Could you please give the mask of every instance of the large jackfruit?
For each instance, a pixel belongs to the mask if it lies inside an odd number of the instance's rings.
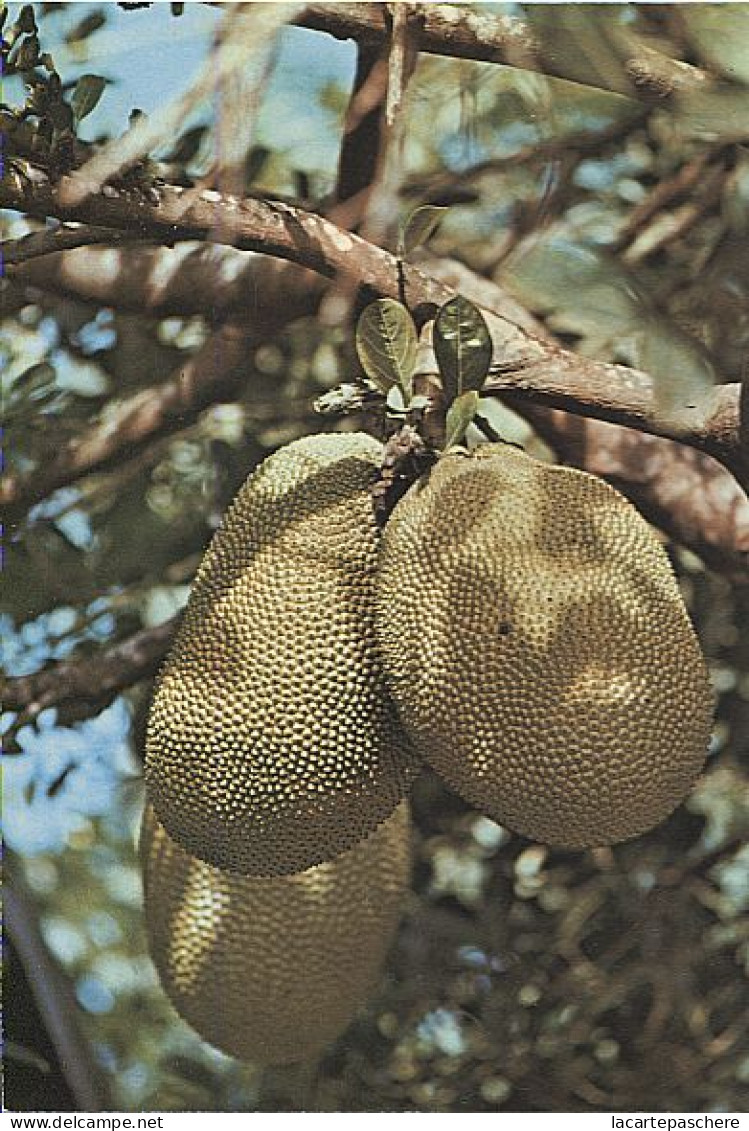
[[[615,842],[641,834],[665,818],[683,798],[702,767],[710,734],[712,697],[705,664],[665,552],[637,510],[604,481],[580,471],[541,464],[513,446],[485,445],[472,455],[448,454],[395,508],[384,534],[379,574],[378,631],[386,672],[405,726],[418,751],[462,797],[511,829],[547,843],[575,848]]]
[[[201,564],[174,644],[158,680],[148,724],[145,770],[149,798],[168,832],[191,854],[227,870],[262,875],[296,873],[338,855],[367,835],[397,807],[417,769],[385,687],[374,644],[374,578],[379,537],[369,491],[381,457],[381,444],[365,434],[307,436],[274,453],[247,480],[229,509]]]
[[[342,1032],[373,991],[396,926],[409,878],[410,819],[406,800],[374,833],[334,860],[293,876],[254,877],[227,873],[190,856],[170,838],[148,805],[145,811],[141,839],[146,925],[150,950],[165,991],[181,1016],[206,1040],[231,1056],[265,1065],[314,1059]]]

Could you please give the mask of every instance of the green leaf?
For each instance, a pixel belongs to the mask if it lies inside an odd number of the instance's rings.
[[[479,390],[483,385],[491,363],[493,349],[490,335],[485,321],[479,310],[468,300],[461,295],[442,306],[437,316],[434,329],[434,348],[441,375],[446,400],[448,404],[468,390]]]
[[[414,210],[405,222],[400,242],[401,257],[405,257],[418,247],[427,242],[436,230],[448,209],[443,206],[424,205]]]
[[[106,81],[103,77],[91,74],[84,74],[77,82],[71,100],[71,106],[76,122],[80,122],[93,111],[100,99],[106,85]]]
[[[451,404],[446,416],[445,450],[463,442],[468,427],[475,417],[479,406],[479,395],[476,390],[472,390],[457,397]]]
[[[367,375],[385,395],[392,386],[396,385],[401,389],[405,402],[410,401],[412,390],[412,377],[417,355],[417,339],[416,330],[411,316],[403,305],[392,299],[381,299],[366,307],[359,320],[356,331],[356,348],[361,363]]]

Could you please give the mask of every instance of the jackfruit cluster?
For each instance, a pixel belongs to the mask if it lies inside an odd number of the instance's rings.
[[[540,463],[511,445],[482,446],[472,454],[448,453],[396,506],[384,531],[378,571],[377,631],[388,683],[407,733],[418,753],[467,801],[510,829],[547,843],[572,848],[613,843],[639,835],[665,819],[686,795],[703,764],[710,733],[713,700],[705,664],[665,551],[636,509],[604,481],[580,471]]]
[[[158,679],[148,723],[145,770],[149,798],[166,830],[188,853],[224,870],[267,876],[301,872],[349,850],[394,812],[419,767],[401,728],[374,647],[374,593],[379,534],[369,493],[381,460],[382,445],[365,433],[306,436],[271,455],[248,479],[230,507],[201,564],[172,650]]]
[[[665,552],[637,511],[605,482],[581,472],[542,464],[509,445],[487,445],[470,455],[450,451],[398,501],[381,535],[373,501],[384,449],[368,435],[309,436],[270,456],[242,487],[201,563],[176,640],[157,682],[148,722],[146,757],[147,806],[142,835],[146,920],[151,951],[165,989],[178,1011],[204,1038],[234,1057],[278,1064],[315,1057],[341,1032],[370,993],[393,933],[408,878],[408,789],[425,762],[466,800],[511,829],[551,844],[577,848],[627,839],[653,827],[680,802],[703,764],[713,703],[704,662]]]
[[[264,1065],[313,1060],[343,1031],[369,997],[392,939],[409,876],[409,806],[405,800],[370,836],[333,860],[296,875],[259,877],[221,871],[190,855],[172,839],[147,805],[140,837],[149,948],[163,986],[176,1010],[203,1038],[230,1056]]]

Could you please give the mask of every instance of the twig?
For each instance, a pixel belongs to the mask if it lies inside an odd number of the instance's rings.
[[[458,172],[448,171],[431,177],[409,179],[404,187],[407,194],[430,199],[454,188],[464,188],[489,173],[500,173],[508,169],[538,162],[549,161],[571,154],[580,154],[592,151],[597,152],[613,142],[619,140],[643,124],[650,112],[648,107],[636,106],[630,114],[597,131],[584,130],[567,133],[560,137],[542,138],[535,142],[503,156],[488,158]]]
[[[3,897],[5,926],[22,963],[46,1029],[56,1049],[66,1080],[80,1110],[86,1112],[112,1111],[112,1103],[103,1074],[81,1029],[80,1010],[68,979],[50,954],[42,936],[32,899],[15,867],[10,867],[6,860]]]
[[[72,177],[68,188],[71,200],[80,199],[91,191],[97,191],[109,180],[131,167],[145,155],[175,134],[191,111],[205,99],[212,97],[222,84],[253,71],[252,86],[262,82],[263,67],[269,46],[282,26],[299,13],[302,5],[288,2],[282,5],[262,5],[240,4],[228,8],[216,43],[197,74],[184,92],[161,107],[153,115],[140,117],[124,136],[110,140],[94,153],[87,164],[88,183]]]
[[[711,158],[711,153],[704,151],[683,166],[670,178],[660,181],[646,197],[632,210],[614,242],[610,245],[612,250],[618,251],[632,243],[647,225],[651,219],[674,201],[688,193],[699,183],[706,165]]]
[[[70,204],[70,182],[85,177],[85,169],[53,186],[41,170],[34,179],[8,174],[0,188],[0,206],[19,209],[35,215],[54,215],[64,219],[107,224],[128,230],[137,224],[142,231],[169,242],[177,238],[200,238],[220,231],[222,242],[291,260],[328,277],[355,277],[365,296],[406,297],[419,322],[453,296],[449,289],[409,264],[401,272],[394,256],[316,215],[273,200],[227,198],[208,190],[185,204],[184,190],[174,186],[159,187],[159,203],[126,195],[110,187],[78,204]],[[655,381],[644,372],[583,357],[535,338],[507,320],[494,316],[492,320],[495,355],[507,369],[489,384],[488,391],[516,402],[526,400],[621,424],[685,443],[714,456],[727,466],[746,489],[749,485],[749,456],[739,441],[739,385],[723,385],[710,390],[698,400],[664,417],[658,405]]]
[[[702,167],[698,190],[694,189],[695,198],[687,200],[672,211],[652,211],[646,224],[628,225],[629,245],[618,241],[618,246],[623,248],[622,260],[630,266],[636,265],[676,241],[684,237],[720,199],[727,171],[724,165]]]
[[[402,1],[387,6],[391,27],[390,41],[387,56],[387,87],[383,119],[380,124],[381,135],[377,167],[368,192],[366,209],[360,231],[364,238],[376,244],[386,245],[395,234],[399,209],[399,190],[401,186],[405,132],[404,105],[408,89],[418,57],[418,29],[421,21],[414,4]]]

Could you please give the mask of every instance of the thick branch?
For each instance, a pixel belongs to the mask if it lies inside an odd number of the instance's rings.
[[[53,186],[39,170],[32,179],[11,173],[0,187],[0,205],[36,214],[109,225],[119,230],[135,227],[169,243],[177,238],[214,238],[250,250],[259,250],[300,264],[328,277],[355,278],[366,296],[405,297],[419,320],[453,296],[448,288],[407,263],[401,270],[394,256],[316,215],[273,200],[224,198],[211,190],[197,194],[172,186],[159,187],[159,204],[109,187],[75,205],[69,204],[71,181],[79,193],[86,170]],[[742,449],[739,437],[739,386],[723,385],[707,392],[698,402],[664,416],[658,405],[655,382],[645,373],[579,356],[528,334],[517,325],[495,316],[492,320],[496,359],[511,368],[492,380],[489,390],[516,402],[523,399],[601,419],[681,441],[714,456],[727,466],[745,487],[749,487],[749,455]]]
[[[51,257],[46,278],[36,262],[21,267],[16,278],[102,304],[161,313],[206,312],[213,301],[216,313],[253,316],[253,341],[273,334],[280,321],[315,312],[324,284],[321,277],[284,262],[227,248],[189,246],[172,249],[81,250]],[[564,461],[610,479],[652,520],[677,542],[689,547],[715,569],[736,577],[745,576],[749,546],[749,502],[732,477],[719,463],[666,439],[524,402],[516,406]],[[429,260],[428,272],[451,288],[538,336],[545,336],[545,328],[496,284],[478,276],[454,260]],[[209,405],[222,391],[218,373],[208,365],[195,377],[193,405]],[[127,458],[133,453],[125,424],[107,431],[109,463]],[[140,434],[143,444],[158,442],[165,418],[153,413],[154,432]],[[83,473],[80,457],[71,444],[69,470],[73,477]],[[120,415],[126,422],[139,402],[137,398],[122,403]],[[216,367],[222,366],[227,351],[213,347]],[[179,426],[189,424],[193,417],[184,404]]]
[[[484,393],[499,396],[514,408],[526,402],[561,409],[678,441],[716,458],[728,468],[745,490],[749,491],[749,454],[741,448],[739,437],[739,387],[737,383],[715,386],[693,403],[667,415],[659,408],[655,383],[649,375],[641,371],[595,360],[547,345],[533,361],[521,356],[518,366],[489,379]]]
[[[503,64],[574,81],[565,68],[563,59],[543,45],[524,22],[513,17],[473,11],[451,4],[424,4],[420,16],[418,49],[427,53]],[[595,84],[621,94],[660,99],[676,91],[701,87],[708,79],[698,68],[641,45],[637,56],[622,59],[622,77],[597,75]],[[339,39],[355,39],[359,44],[378,45],[390,33],[385,4],[322,2],[308,4],[304,12],[292,21],[298,25],[329,33]]]
[[[357,63],[352,93],[345,117],[339,160],[335,196],[336,202],[341,203],[366,192],[373,181],[378,162],[381,140],[380,126],[383,106],[387,90],[387,62],[382,47],[376,48],[360,45],[357,55]]]

